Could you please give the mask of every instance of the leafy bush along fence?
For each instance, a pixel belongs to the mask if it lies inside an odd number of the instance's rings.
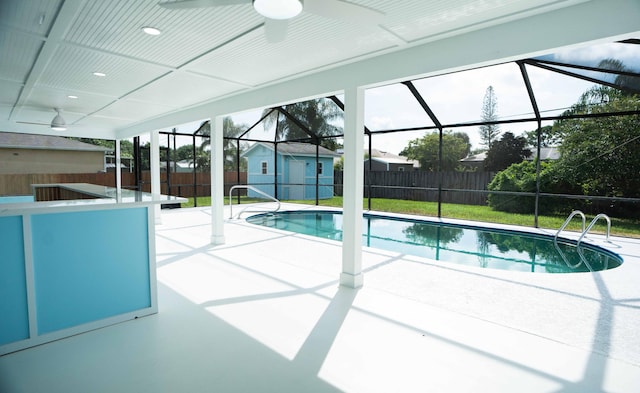
[[[487,205],[487,193],[472,191],[486,191],[488,185],[496,174],[492,172],[443,172],[439,174],[435,172],[415,171],[396,172],[386,171],[366,171],[365,175],[364,188],[364,196],[368,197],[370,192],[372,198],[382,198],[427,201],[438,201],[438,187],[440,176],[443,191],[442,196],[442,203],[450,203],[476,205]],[[337,170],[334,174],[335,194],[342,197],[343,172]]]
[[[115,187],[115,173],[100,173],[78,174],[0,174],[0,195],[32,195],[31,184],[82,183],[87,183]],[[168,184],[166,173],[161,173],[161,193],[192,198],[197,192],[197,196],[210,196],[210,173],[196,173],[196,185],[194,189],[194,175],[190,173],[170,173]],[[238,184],[238,177],[237,172],[225,172],[225,195],[228,194],[229,188],[233,185]],[[135,175],[131,173],[122,173],[121,182],[123,188],[135,188]],[[142,172],[142,191],[150,192],[151,184],[150,172]],[[246,184],[246,172],[240,172],[240,184]],[[167,184],[171,185],[170,190]]]

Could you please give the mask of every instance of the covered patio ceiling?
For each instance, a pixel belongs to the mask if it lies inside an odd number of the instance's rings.
[[[63,0],[20,1],[11,0],[0,3],[0,46],[3,54],[0,66],[0,131],[121,139],[184,123],[247,110],[340,93],[347,87],[360,86],[371,87],[464,69],[550,54],[560,49],[639,38],[640,3],[634,0],[484,0],[427,1],[359,0],[348,1],[384,13],[382,23],[369,24],[325,17],[306,11],[289,21],[286,39],[271,43],[265,38],[264,18],[255,12],[249,0],[245,4],[174,10],[160,6],[158,0],[135,1]],[[54,131],[48,126],[55,114],[54,108],[60,108],[69,126],[65,132]],[[141,29],[151,25],[163,32],[158,36],[147,35]]]

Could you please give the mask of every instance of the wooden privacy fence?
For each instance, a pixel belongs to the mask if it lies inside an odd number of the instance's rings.
[[[115,173],[67,174],[0,174],[0,196],[9,195],[32,195],[32,184],[82,183],[87,183],[115,187]],[[161,173],[161,193],[177,196],[193,197],[197,191],[197,196],[210,196],[210,173],[196,173],[196,185],[194,189],[194,173],[171,173],[169,177],[170,187],[168,186],[166,173]],[[238,183],[237,178],[237,172],[224,172],[225,194],[228,194],[230,187]],[[135,174],[126,172],[122,174],[121,181],[122,187],[131,189],[135,188]],[[151,179],[150,172],[146,171],[142,173],[142,191],[151,192]],[[246,184],[246,172],[240,172],[240,184]]]
[[[371,180],[371,197],[428,201],[437,201],[438,173],[415,171],[399,172],[375,171],[365,173],[364,197],[368,197],[368,185]],[[0,195],[32,195],[31,184],[80,183],[88,183],[115,187],[115,173],[91,173],[89,174],[0,174]],[[443,202],[482,205],[486,204],[486,194],[467,191],[471,190],[485,190],[495,174],[486,172],[443,172],[442,177],[442,188],[456,191],[443,191]],[[195,177],[196,184],[194,188],[194,173],[170,173],[167,184],[167,173],[161,173],[161,193],[183,197],[210,196],[210,173],[197,173]],[[247,172],[240,172],[240,183],[236,172],[224,172],[225,193],[228,196],[230,187],[237,184],[247,184]],[[334,194],[342,196],[343,172],[336,171],[334,175]],[[134,173],[122,173],[122,188],[135,188]],[[151,186],[150,171],[142,172],[142,191],[150,192]],[[246,195],[246,190],[239,190],[241,195]]]
[[[440,174],[432,172],[416,171],[371,171],[365,171],[364,198],[369,196],[369,184],[371,184],[371,198],[383,198],[428,201],[438,201],[438,183]],[[442,191],[442,202],[463,204],[486,205],[486,194],[471,191],[487,190],[487,186],[491,181],[495,173],[491,172],[442,172],[442,190],[457,190],[455,191]],[[336,195],[342,195],[343,172],[335,171],[334,178],[336,184],[335,191]]]

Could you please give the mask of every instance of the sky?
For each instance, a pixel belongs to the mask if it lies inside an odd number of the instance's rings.
[[[496,113],[499,119],[533,117],[533,110],[518,66],[514,62],[413,81],[416,87],[442,124],[456,124],[481,120],[482,102],[488,87],[492,85],[497,101]],[[430,126],[434,125],[406,87],[400,83],[367,90],[365,94],[365,125],[373,131],[378,130]],[[557,115],[578,101],[581,94],[592,87],[592,83],[534,67],[527,66],[527,70],[538,105],[543,115]],[[603,44],[589,47],[567,50],[550,55],[546,58],[564,61],[571,60],[586,65],[595,65],[603,58],[616,58],[635,68],[640,62],[640,53],[636,45]],[[373,136],[373,148],[397,154],[405,148],[409,141],[424,136],[426,131],[413,131]],[[262,109],[232,115],[233,123],[251,125],[260,119]],[[500,132],[510,131],[517,135],[536,128],[536,123],[501,124]],[[481,147],[478,127],[466,127],[453,130],[465,132],[469,135],[473,150]],[[178,127],[180,131],[193,132],[201,122],[197,121]],[[268,131],[263,131],[259,125],[253,135],[267,135]],[[365,147],[368,142],[365,137]]]

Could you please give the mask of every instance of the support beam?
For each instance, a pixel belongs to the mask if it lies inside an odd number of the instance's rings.
[[[340,277],[340,284],[346,287],[357,288],[363,286],[362,263],[362,233],[364,164],[364,89],[359,87],[351,87],[345,90],[344,141],[343,211],[342,273]]]
[[[154,197],[161,195],[160,180],[160,156],[159,135],[159,131],[150,131],[150,161],[151,183],[151,192]],[[157,225],[162,223],[161,212],[161,205],[159,204],[154,205],[155,217],[155,224]]]
[[[114,151],[115,157],[115,169],[114,167],[116,184],[115,185],[118,198],[121,194],[122,185],[121,174],[121,147],[120,140],[116,139],[114,142],[115,147]]]
[[[224,204],[224,160],[223,141],[223,116],[214,117],[211,119],[211,143],[210,141],[211,153],[211,214],[212,219],[211,226],[211,244],[218,245],[225,243],[224,230],[224,216],[223,212]]]

